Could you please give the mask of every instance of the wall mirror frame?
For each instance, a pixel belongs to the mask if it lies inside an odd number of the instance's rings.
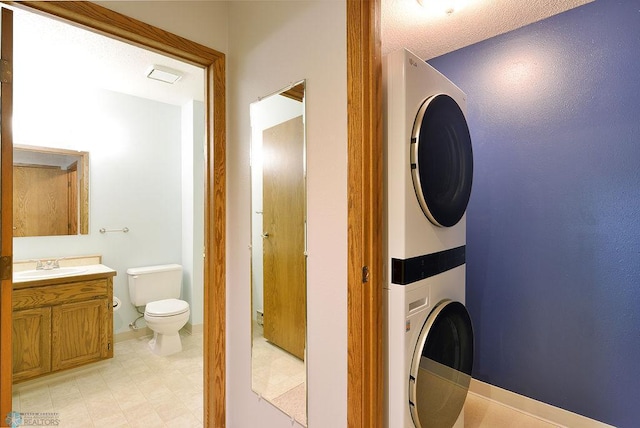
[[[13,237],[49,236],[88,234],[89,226],[89,152],[25,145],[14,145],[13,158],[14,191],[13,196]]]
[[[251,367],[252,390],[261,398],[268,401],[302,425],[307,426],[306,361],[306,307],[307,270],[306,265],[306,143],[305,120],[305,81],[303,80],[256,101],[250,105],[251,129],[251,230],[252,344]]]

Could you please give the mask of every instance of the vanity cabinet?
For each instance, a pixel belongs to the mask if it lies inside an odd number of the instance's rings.
[[[15,311],[13,313],[13,369],[14,381],[23,380],[51,372],[51,360],[50,356],[51,348],[51,307],[38,308]]]
[[[73,367],[112,356],[110,330],[108,326],[112,324],[108,309],[112,303],[105,298],[100,298],[92,300],[65,304],[52,307],[51,338],[52,345],[51,354],[51,370],[55,371]]]
[[[13,310],[13,379],[14,383],[50,373],[113,357],[113,278],[115,271],[111,272],[15,283],[12,302]]]

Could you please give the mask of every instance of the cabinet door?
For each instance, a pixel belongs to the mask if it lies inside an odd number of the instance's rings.
[[[12,337],[13,343],[12,349],[13,361],[13,381],[16,382],[49,372],[51,365],[51,307],[13,311]]]
[[[112,355],[111,344],[109,338],[109,304],[108,299],[102,298],[85,301],[54,306],[52,310],[52,371],[59,370],[102,359]]]

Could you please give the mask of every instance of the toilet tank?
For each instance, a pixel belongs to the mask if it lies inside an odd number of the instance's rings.
[[[182,281],[182,266],[177,264],[169,264],[165,265],[161,265],[131,268],[127,269],[130,299],[133,305],[138,306],[144,306],[150,302],[165,299],[180,297]]]

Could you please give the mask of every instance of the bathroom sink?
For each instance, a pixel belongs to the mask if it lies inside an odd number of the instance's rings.
[[[78,274],[88,271],[86,267],[64,267],[47,270],[31,270],[18,272],[14,272],[13,277],[14,281],[19,280],[28,280],[43,279],[66,276]]]

